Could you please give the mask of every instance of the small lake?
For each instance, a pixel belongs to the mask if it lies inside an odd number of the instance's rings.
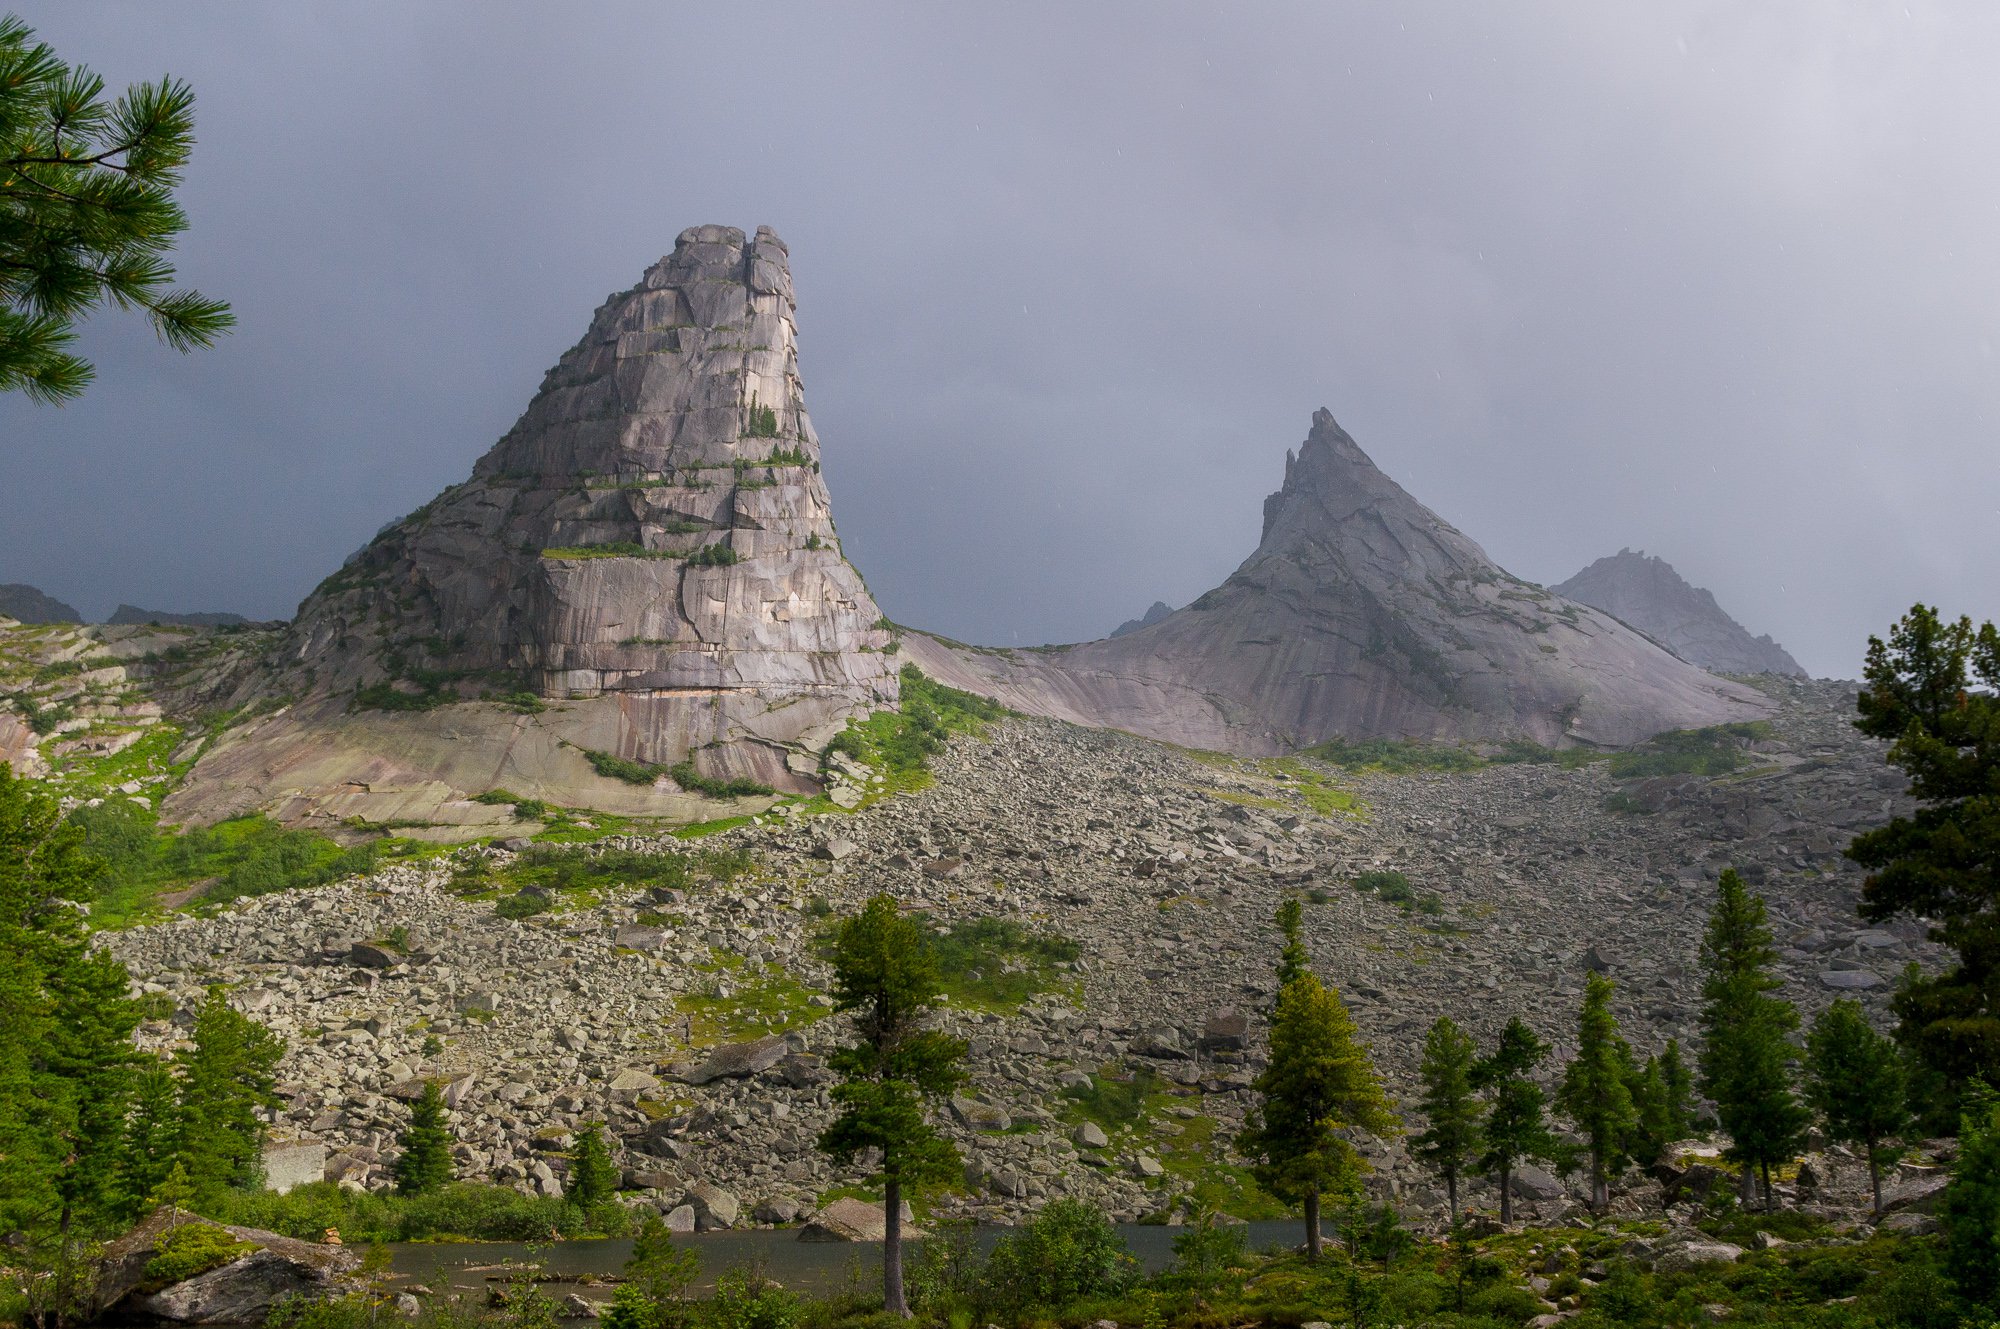
[[[405,1286],[418,1282],[437,1289],[442,1283],[461,1291],[486,1288],[506,1281],[509,1265],[538,1264],[553,1278],[544,1289],[558,1297],[575,1290],[591,1301],[607,1301],[611,1290],[590,1280],[618,1277],[633,1248],[631,1239],[597,1239],[538,1244],[502,1242],[392,1244],[391,1268]],[[736,1266],[754,1268],[791,1290],[821,1294],[843,1291],[851,1284],[866,1289],[880,1285],[881,1244],[798,1241],[796,1229],[710,1232],[675,1237],[676,1246],[697,1251],[702,1265],[696,1291],[709,1292],[720,1274]],[[1172,1237],[1186,1229],[1125,1223],[1116,1227],[1128,1250],[1149,1273],[1163,1269],[1172,1261]],[[1297,1245],[1304,1239],[1301,1221],[1252,1222],[1244,1228],[1250,1249]],[[993,1226],[976,1229],[975,1242],[981,1251],[989,1250],[1009,1228]],[[922,1240],[906,1241],[905,1269],[914,1266]]]

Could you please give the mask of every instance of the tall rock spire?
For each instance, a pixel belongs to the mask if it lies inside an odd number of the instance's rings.
[[[664,766],[693,752],[701,769],[786,783],[785,747],[896,697],[895,664],[878,608],[840,548],[799,375],[794,300],[786,247],[774,233],[708,225],[687,230],[636,286],[603,302],[582,339],[558,361],[517,423],[474,465],[472,477],[381,533],[303,603],[288,642],[288,672],[306,696],[353,709],[416,707],[526,691],[562,703],[617,697],[617,723],[598,723],[585,747]]]

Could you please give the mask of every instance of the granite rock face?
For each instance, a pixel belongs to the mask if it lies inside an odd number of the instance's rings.
[[[881,613],[842,551],[819,466],[819,441],[804,406],[787,248],[769,229],[690,228],[636,286],[607,299],[516,423],[460,483],[377,536],[307,598],[278,653],[276,691],[302,699],[286,717],[219,745],[192,779],[183,809],[202,820],[267,800],[275,782],[323,805],[345,788],[417,790],[416,807],[377,799],[365,816],[422,817],[499,783],[521,793],[614,810],[696,815],[598,776],[580,754],[593,751],[664,768],[690,756],[704,777],[810,789],[796,767],[850,717],[896,701],[898,666]],[[561,705],[531,720],[472,699],[526,693]],[[662,781],[660,795],[693,794]]]
[[[38,624],[67,622],[82,623],[82,616],[77,609],[29,585],[16,583],[0,584],[0,617],[10,618],[25,624]]]
[[[1806,676],[1806,672],[1770,635],[1755,636],[1720,608],[1710,591],[1690,585],[1665,559],[1626,549],[1614,556],[1601,558],[1551,590],[1569,599],[1600,609],[1642,632],[1682,659],[1716,673]]]
[[[1333,737],[1455,741],[1527,740],[1546,745],[1629,745],[1664,730],[1753,718],[1769,710],[1763,695],[1699,671],[1615,618],[1517,579],[1380,471],[1327,411],[1321,409],[1301,450],[1287,458],[1284,486],[1267,500],[1261,545],[1224,584],[1150,627],[1104,641],[1030,653],[970,651],[912,635],[905,648],[923,669],[954,685],[996,696],[1016,709],[1195,746],[1252,754],[1277,754]]]

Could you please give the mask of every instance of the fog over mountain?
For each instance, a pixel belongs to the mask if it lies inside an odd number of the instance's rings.
[[[1917,598],[1992,617],[2000,542],[2000,469],[1992,466],[2000,180],[1970,167],[1995,156],[2000,11],[1967,3],[1844,8],[1804,5],[1270,7],[1246,12],[1146,5],[706,10],[623,4],[82,5],[26,0],[16,10],[60,51],[120,85],[171,71],[199,95],[180,277],[234,303],[241,325],[218,349],[182,358],[115,311],[84,327],[100,382],[64,409],[0,398],[0,574],[103,618],[121,601],[283,618],[349,551],[465,474],[514,421],[530,384],[572,344],[599,294],[624,287],[695,220],[773,225],[799,270],[806,363],[843,545],[887,616],[972,642],[1090,640],[1155,600],[1182,606],[1224,580],[1259,536],[1262,501],[1309,412],[1326,405],[1385,470],[1515,575],[1551,584],[1613,548],[1671,549],[1675,568],[1818,675],[1854,675],[1864,640]]]

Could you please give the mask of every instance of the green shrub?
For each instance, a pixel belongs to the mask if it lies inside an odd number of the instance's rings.
[[[617,756],[611,753],[588,749],[579,749],[599,775],[637,785],[652,785],[663,772],[661,767]]]
[[[740,562],[740,557],[732,546],[722,543],[708,543],[697,547],[687,558],[687,565],[694,567],[717,566],[730,566]]]
[[[1471,1313],[1514,1325],[1524,1325],[1544,1312],[1540,1298],[1526,1288],[1499,1283],[1468,1298],[1467,1307]]]
[[[683,790],[701,793],[713,798],[728,798],[770,795],[775,791],[770,787],[744,777],[736,777],[724,780],[702,775],[690,757],[668,768],[667,773]]]
[[[802,1320],[805,1308],[798,1295],[769,1280],[759,1270],[737,1267],[726,1270],[719,1278],[713,1295],[702,1311],[702,1323],[710,1329],[791,1329]]]
[[[358,688],[353,703],[355,709],[400,712],[424,711],[446,705],[458,700],[457,695],[438,689],[424,689],[412,692],[399,688],[393,681],[384,681]]]
[[[1416,901],[1415,890],[1406,875],[1396,869],[1367,871],[1357,875],[1354,881],[1355,888],[1360,891],[1379,893],[1386,901],[1407,907]]]
[[[1609,769],[1615,779],[1630,779],[1679,774],[1713,776],[1731,773],[1748,763],[1747,745],[1772,733],[1769,722],[1755,721],[1659,734],[1637,749],[1611,755]]]
[[[495,904],[495,914],[504,919],[517,920],[548,912],[553,908],[553,900],[544,892],[533,889],[525,889],[501,899]]]
[[[1050,1202],[1030,1223],[1003,1234],[987,1260],[982,1300],[990,1306],[1018,1317],[1031,1309],[1060,1308],[1085,1299],[1114,1295],[1129,1288],[1137,1281],[1137,1267],[1111,1223],[1098,1209],[1079,1201],[1063,1199]]]

